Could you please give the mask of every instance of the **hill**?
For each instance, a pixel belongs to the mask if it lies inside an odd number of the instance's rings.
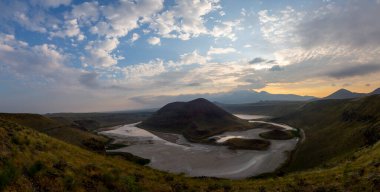
[[[169,103],[160,109],[149,118],[138,125],[139,127],[159,131],[179,133],[183,134],[188,139],[192,141],[199,141],[213,135],[227,131],[236,130],[240,130],[250,128],[248,121],[240,119],[205,99],[200,98],[187,102],[179,102]]]
[[[375,95],[380,94],[380,88],[378,88],[376,89],[369,94],[371,95]]]
[[[137,111],[133,112],[120,112],[84,113],[56,113],[46,114],[45,116],[49,118],[58,122],[66,124],[70,124],[75,127],[78,128],[89,131],[93,131],[100,128],[104,128],[111,127],[124,124],[128,124],[138,122],[144,120],[150,116],[154,112],[144,111]]]
[[[363,93],[358,93],[352,92],[346,89],[340,89],[326,97],[322,98],[325,99],[350,99],[364,96],[367,94]]]
[[[219,106],[227,111],[231,113],[240,114],[262,115],[263,115],[276,117],[285,115],[295,111],[306,103],[306,101],[263,101],[261,102],[253,103],[237,104],[233,104],[215,103]]]
[[[303,170],[318,167],[331,167],[347,159],[351,158],[354,153],[363,147],[370,146],[375,143],[380,139],[380,95],[374,95],[355,99],[327,100],[321,100],[308,103],[295,112],[279,118],[274,119],[274,121],[285,123],[294,127],[303,129],[305,133],[306,137],[305,141],[297,149],[286,171]]]
[[[265,91],[257,92],[258,91],[240,90],[242,91],[237,91],[221,94],[216,94],[209,98],[210,100],[228,104],[239,104],[250,103],[254,103],[262,101],[307,101],[313,99],[315,99],[315,97],[309,96],[301,96],[293,94],[273,94]]]
[[[16,124],[34,129],[42,133],[44,133],[53,137],[72,144],[91,150],[99,152],[104,152],[104,147],[109,139],[104,137],[85,130],[79,129],[77,125],[70,123],[72,122],[61,121],[37,114],[14,114],[0,113],[0,119],[5,119],[9,122],[18,123]]]
[[[380,155],[380,143],[363,149],[353,154],[349,161],[345,161],[335,167],[295,173],[280,177],[242,180],[233,180],[206,178],[191,178],[155,170],[129,162],[119,157],[110,157],[89,151],[53,138],[45,134],[40,133],[31,128],[20,125],[9,120],[3,116],[0,120],[0,191],[122,191],[155,191],[159,192],[170,191],[256,191],[372,191],[379,189]]]

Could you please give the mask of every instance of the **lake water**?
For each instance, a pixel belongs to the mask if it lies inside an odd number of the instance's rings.
[[[184,173],[189,176],[207,176],[224,178],[237,179],[258,175],[263,173],[272,172],[280,166],[287,158],[287,153],[295,148],[298,140],[296,138],[289,140],[271,140],[271,145],[269,149],[265,151],[245,150],[231,150],[224,146],[207,145],[189,142],[181,135],[175,134],[178,138],[176,142],[170,142],[162,139],[145,130],[136,127],[135,124],[129,124],[112,130],[99,133],[114,138],[116,142],[132,142],[133,145],[115,150],[113,151],[126,152],[145,158],[152,160],[148,165],[153,168],[174,173]],[[259,134],[269,130],[264,128],[258,128],[245,131],[227,132],[213,137],[219,138],[218,142],[223,142],[233,137],[244,138],[260,138]],[[244,116],[248,119],[253,120],[252,116]],[[288,126],[280,125],[288,128]]]

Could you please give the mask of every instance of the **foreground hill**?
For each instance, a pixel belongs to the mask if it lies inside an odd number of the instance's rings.
[[[118,157],[110,157],[89,151],[53,138],[28,127],[22,126],[9,120],[5,117],[0,117],[0,191],[158,191],[248,191],[376,191],[380,187],[379,183],[380,179],[378,175],[380,171],[380,143],[357,152],[349,161],[345,161],[333,168],[315,170],[290,174],[282,177],[266,179],[230,180],[206,178],[191,178],[159,171],[135,164]]]
[[[95,134],[91,132],[80,129],[77,124],[73,124],[72,122],[60,121],[42,115],[36,114],[12,114],[0,113],[0,119],[5,119],[9,122],[15,123],[19,125],[31,128],[48,135],[61,140],[84,148],[95,151],[100,152],[104,151],[104,147],[109,139],[103,136]]]
[[[308,103],[293,113],[274,120],[276,121],[288,124],[294,127],[303,129],[305,133],[306,137],[305,141],[300,145],[286,171],[302,170],[317,167],[333,166],[340,162],[353,157],[355,152],[366,146],[370,146],[377,142],[380,138],[380,95],[374,95],[355,99],[337,100],[321,100]]]
[[[236,130],[243,130],[251,127],[248,121],[240,119],[205,99],[198,99],[187,102],[175,102],[166,105],[159,110],[149,118],[138,125],[140,127],[159,131],[181,133],[188,139],[192,141],[198,141],[213,135],[227,131]]]

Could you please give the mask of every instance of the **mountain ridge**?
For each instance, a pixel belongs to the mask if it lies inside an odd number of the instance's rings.
[[[358,93],[350,91],[346,89],[342,89],[344,88],[340,89],[325,97],[322,99],[350,99],[360,97],[367,95],[368,94],[362,93]]]
[[[172,96],[165,95],[153,96],[143,96],[133,97],[132,100],[139,103],[155,108],[159,107],[171,102],[176,101],[189,101],[198,98],[204,98],[210,101],[222,103],[227,104],[237,104],[254,103],[262,101],[306,101],[316,99],[316,97],[310,96],[303,96],[292,94],[273,94],[263,91],[259,92],[250,90],[238,90],[230,92],[215,93],[195,94],[187,94]]]
[[[321,98],[322,99],[350,99],[362,97],[367,96],[376,95],[380,94],[380,88],[375,89],[371,92],[367,93],[363,93],[353,92],[347,89],[346,89],[343,88],[336,91],[325,97]]]

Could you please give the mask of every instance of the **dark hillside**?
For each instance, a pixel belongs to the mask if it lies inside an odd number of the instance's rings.
[[[322,99],[349,99],[361,97],[366,96],[366,94],[364,93],[358,93],[352,92],[348,90],[344,89],[341,89],[324,98]]]
[[[205,99],[200,98],[189,102],[175,102],[166,105],[159,110],[149,118],[138,125],[140,127],[154,130],[178,133],[181,133],[190,140],[197,141],[222,132],[230,130],[234,130],[250,128],[248,121],[242,120],[227,112],[221,108],[210,102]]]
[[[330,166],[348,158],[356,151],[364,147],[369,146],[377,142],[380,138],[380,95],[375,95],[356,99],[340,100],[323,100],[311,102],[307,104],[294,113],[275,119],[275,121],[285,123],[297,128],[303,129],[306,135],[306,139],[296,152],[288,168],[290,170],[301,170],[311,168],[318,166]]]
[[[255,103],[239,104],[227,104],[217,103],[217,105],[229,112],[232,113],[242,114],[259,115],[263,115],[275,117],[282,116],[291,113],[295,111],[306,103],[306,101],[264,101],[262,102]]]
[[[104,147],[108,139],[104,137],[88,131],[79,129],[79,128],[70,122],[57,121],[57,120],[49,118],[48,117],[36,114],[14,114],[0,113],[0,119],[5,119],[10,122],[16,123],[22,126],[28,127],[51,136],[69,143],[95,151],[100,152],[104,152]]]
[[[379,187],[380,157],[380,143],[362,150],[354,154],[350,161],[343,162],[336,167],[289,174],[283,177],[255,179],[233,180],[206,178],[191,178],[155,170],[130,162],[118,157],[111,157],[98,154],[58,140],[27,127],[0,118],[0,191],[118,191],[122,192],[133,191],[151,191],[166,192],[179,191],[183,192],[198,191],[277,191],[360,191],[378,191]]]

